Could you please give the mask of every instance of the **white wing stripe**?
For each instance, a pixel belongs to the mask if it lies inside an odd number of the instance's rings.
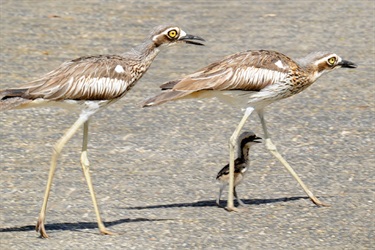
[[[250,67],[249,68],[243,69],[237,69],[232,79],[233,84],[237,85],[245,81],[255,86],[261,86],[268,82],[272,82],[273,83],[278,82],[287,76],[287,74],[282,72],[266,69]]]
[[[124,80],[105,77],[97,78],[98,77],[92,78],[86,78],[85,76],[81,76],[73,86],[72,81],[68,81],[68,86],[66,94],[74,98],[81,96],[87,96],[91,97],[100,96],[106,96],[117,97],[127,89],[128,84],[126,84]]]

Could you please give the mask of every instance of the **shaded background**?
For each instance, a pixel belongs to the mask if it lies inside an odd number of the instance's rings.
[[[106,249],[303,249],[369,249],[374,243],[374,92],[375,10],[374,1],[232,1],[72,1],[1,1],[0,30],[0,88],[16,86],[41,76],[65,61],[85,55],[121,53],[142,42],[154,26],[166,23],[177,24],[189,33],[203,37],[207,40],[206,47],[186,46],[169,47],[158,56],[147,73],[125,98],[94,116],[90,128],[89,156],[94,185],[103,217],[109,229],[121,234],[117,236],[99,236],[90,196],[79,165],[79,158],[82,136],[79,132],[65,147],[59,161],[47,212],[46,227],[51,239],[39,240],[34,228],[42,202],[53,145],[78,116],[60,109],[48,108],[0,112],[1,127],[0,134],[1,177],[0,245],[4,249]],[[296,182],[266,150],[262,144],[252,150],[252,166],[238,192],[250,209],[243,213],[228,213],[214,205],[218,187],[215,181],[216,174],[228,160],[228,139],[242,116],[242,112],[212,99],[203,101],[189,100],[171,103],[148,109],[141,109],[140,104],[144,99],[159,92],[158,87],[163,82],[180,77],[227,55],[247,49],[274,49],[296,58],[317,50],[328,50],[358,64],[358,69],[341,69],[324,76],[303,93],[270,106],[267,110],[266,117],[273,140],[281,152],[315,194],[323,201],[332,205],[328,208],[317,208],[308,199]],[[262,136],[259,120],[255,115],[246,126]]]

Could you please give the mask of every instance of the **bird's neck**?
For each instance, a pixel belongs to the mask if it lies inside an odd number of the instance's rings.
[[[135,47],[130,51],[129,52],[125,52],[122,56],[127,57],[133,60],[144,62],[149,66],[158,54],[160,52],[159,48],[157,48],[155,44],[151,39],[148,39],[141,44]]]
[[[246,162],[248,161],[249,157],[249,153],[250,147],[246,145],[242,148],[240,147],[238,147],[242,149],[240,150],[239,150],[238,154],[238,158],[242,159]]]
[[[298,64],[305,77],[309,79],[307,80],[311,83],[315,82],[324,72],[324,70],[319,68],[319,66],[311,62],[311,58],[309,56],[311,55],[309,55],[304,58],[297,59],[296,61]]]

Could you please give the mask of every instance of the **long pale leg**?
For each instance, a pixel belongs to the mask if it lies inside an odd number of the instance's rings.
[[[49,174],[46,188],[43,202],[36,227],[36,231],[40,233],[40,237],[44,238],[48,238],[47,234],[44,227],[45,219],[47,204],[54,175],[57,163],[57,160],[64,146],[72,137],[83,123],[87,122],[87,117],[80,116],[78,119],[69,129],[59,140],[55,145],[53,149],[53,152],[51,161],[51,165]]]
[[[244,115],[234,132],[230,138],[229,145],[230,150],[229,171],[229,187],[227,205],[226,209],[229,211],[238,211],[234,206],[233,200],[234,180],[234,171],[235,151],[235,147],[237,144],[237,142],[239,134],[245,123],[248,118],[254,110],[254,108],[250,107],[248,107],[245,111]]]
[[[220,200],[222,193],[223,190],[226,185],[225,184],[221,184],[219,191],[218,198],[217,196],[216,202],[217,206],[222,207],[220,204]]]
[[[259,110],[258,113],[262,126],[264,132],[266,145],[267,149],[280,161],[289,172],[297,181],[309,197],[313,203],[319,206],[330,206],[326,204],[325,204],[318,200],[318,199],[307,187],[299,177],[297,174],[284,158],[281,155],[277,150],[275,145],[272,142],[268,133],[264,116],[263,110]]]
[[[103,234],[113,234],[113,233],[107,230],[102,222],[99,210],[96,199],[96,196],[94,191],[90,174],[89,169],[89,161],[87,155],[88,134],[89,120],[87,120],[84,124],[83,142],[82,146],[81,159],[81,164],[84,175],[88,186],[93,203],[97,219],[99,231]]]
[[[246,206],[244,202],[239,198],[237,192],[236,191],[236,187],[234,187],[234,193],[233,191],[234,195],[235,199],[236,198],[240,206]]]
[[[221,196],[223,190],[226,185],[224,184],[220,186],[220,188],[218,196],[216,200],[216,202],[217,206],[222,207],[220,204],[220,200]],[[234,193],[233,191],[234,196],[237,200],[240,206],[246,206],[244,202],[239,198],[237,192],[236,193],[236,188],[234,188]]]

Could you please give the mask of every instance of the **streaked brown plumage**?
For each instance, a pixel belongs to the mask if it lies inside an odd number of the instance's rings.
[[[158,26],[152,31],[147,39],[142,44],[128,52],[118,55],[110,55],[88,56],[65,62],[56,69],[38,79],[20,87],[0,90],[0,110],[5,110],[47,105],[56,105],[68,108],[78,108],[82,112],[74,124],[54,146],[50,171],[42,207],[37,224],[36,229],[44,239],[48,236],[44,228],[46,209],[50,190],[59,154],[64,146],[82,125],[84,126],[83,142],[81,156],[81,164],[90,192],[96,214],[99,229],[102,234],[112,234],[105,227],[101,219],[89,171],[89,164],[87,156],[88,124],[90,117],[102,108],[112,103],[122,97],[131,89],[147,70],[163,46],[178,43],[201,45],[197,40],[205,41],[197,36],[189,35],[178,27],[174,26]]]
[[[254,132],[250,131],[246,131],[241,134],[238,139],[238,146],[237,144],[238,152],[238,157],[235,161],[234,180],[234,184],[233,193],[239,204],[239,205],[243,206],[245,205],[238,196],[236,189],[237,185],[241,183],[247,171],[250,164],[250,160],[249,153],[251,146],[255,144],[260,143],[262,138],[256,136]],[[216,204],[221,207],[220,202],[221,195],[223,190],[225,186],[229,184],[229,164],[225,165],[218,173],[216,179],[221,183],[218,196],[216,200]]]
[[[237,104],[241,107],[247,107],[250,103],[255,109],[260,109],[272,102],[289,97],[302,91],[312,84],[324,71],[328,71],[334,69],[331,67],[323,67],[319,65],[315,66],[310,64],[318,59],[325,59],[327,57],[336,57],[340,60],[338,56],[332,53],[320,52],[313,53],[302,59],[295,61],[288,57],[278,52],[274,51],[261,50],[259,51],[248,51],[235,54],[229,56],[220,61],[211,64],[181,79],[165,83],[160,86],[165,91],[145,101],[143,106],[154,106],[169,101],[183,98],[210,97],[216,97],[223,101]],[[320,63],[326,63],[324,60]]]
[[[125,95],[135,84],[140,77],[145,73],[160,50],[160,46],[169,44],[181,42],[200,45],[202,44],[191,40],[204,40],[196,36],[188,35],[178,27],[168,26],[159,26],[152,31],[149,38],[139,46],[128,52],[118,55],[109,55],[87,56],[63,63],[56,69],[36,80],[16,88],[0,90],[0,110],[4,110],[18,108],[23,108],[36,105],[41,105],[47,102],[64,102],[65,100],[74,101],[112,101]],[[175,37],[171,38],[167,36],[169,31],[175,31]],[[7,104],[12,102],[12,106]]]
[[[278,52],[265,50],[254,51],[250,50],[231,55],[219,61],[213,63],[195,72],[180,79],[161,85],[163,92],[145,101],[143,106],[154,106],[169,101],[187,98],[199,98],[216,97],[222,101],[246,109],[243,117],[230,139],[230,180],[227,210],[234,210],[232,192],[233,188],[234,158],[234,148],[239,134],[247,119],[255,109],[260,119],[265,136],[266,148],[282,163],[298,182],[314,203],[318,205],[325,205],[316,198],[276,149],[269,136],[264,118],[264,108],[274,102],[295,95],[308,87],[324,73],[340,67],[353,68],[357,67],[354,63],[342,59],[334,53],[324,52],[318,52],[312,53],[301,59],[294,60]]]

